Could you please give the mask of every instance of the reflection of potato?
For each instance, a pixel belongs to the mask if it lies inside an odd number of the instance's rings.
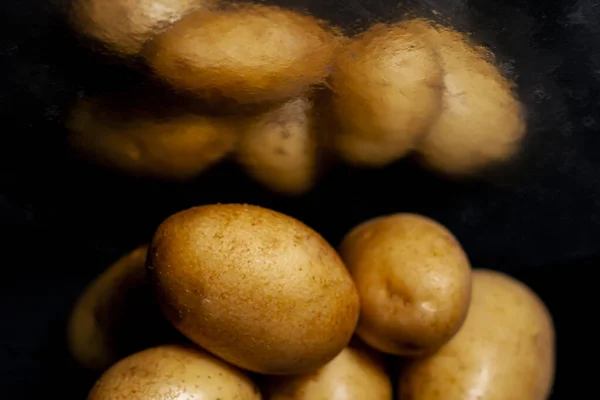
[[[351,163],[367,166],[383,166],[405,155],[414,148],[440,112],[442,79],[442,71],[435,53],[424,39],[400,24],[391,26],[379,24],[353,39],[336,55],[331,81],[332,94],[331,103],[338,126],[334,136],[335,146],[342,157]]]
[[[357,333],[364,341],[380,351],[400,355],[420,355],[437,350],[453,336],[463,323],[469,304],[471,285],[470,264],[460,244],[445,227],[423,216],[408,214],[395,214],[373,219],[357,226],[346,235],[340,247],[340,254],[353,277],[361,300],[361,310]]]
[[[142,351],[120,361],[102,375],[89,393],[88,400],[182,400],[186,399],[211,400],[228,399],[251,400],[261,400],[260,391],[245,374],[200,349],[179,345],[163,345]]]
[[[358,317],[359,299],[349,274],[335,250],[316,232],[295,219],[277,212],[256,206],[232,204],[199,206],[180,212],[168,218],[158,227],[150,247],[148,263],[156,293],[166,315],[181,332],[200,346],[230,363],[255,372],[270,374],[296,374],[315,370],[331,360],[347,345],[354,331]]]
[[[74,307],[69,320],[67,333],[70,352],[78,363],[89,369],[103,370],[123,357],[157,343],[167,335],[171,328],[154,303],[146,273],[145,265],[147,250],[147,246],[142,246],[118,260],[88,286]]]
[[[283,100],[300,95],[311,85],[321,83],[328,73],[335,42],[333,35],[312,17],[276,7],[257,5],[245,5],[232,7],[213,13],[200,11],[189,14],[155,39],[149,43],[146,59],[157,74],[178,89],[187,90],[205,98],[229,98],[241,103]]]
[[[392,386],[381,357],[378,353],[364,345],[356,346],[354,345],[343,350],[330,362],[316,371],[306,375],[279,377],[269,377],[266,385],[267,399],[272,400],[392,400]]]
[[[212,8],[217,4],[217,0],[74,0],[72,16],[74,24],[79,31],[104,43],[109,49],[125,55],[136,54],[141,50],[143,43],[188,13],[194,10]]]
[[[238,143],[237,154],[238,161],[249,175],[275,192],[294,195],[303,193],[312,188],[316,181],[317,177],[319,151],[312,113],[312,104],[307,98],[298,98],[250,120]]]
[[[219,118],[196,115],[190,113],[154,115],[150,111],[132,110],[126,106],[121,108],[102,100],[91,99],[79,102],[73,110],[68,126],[70,130],[69,141],[74,150],[97,163],[131,176],[171,179],[189,179],[198,175],[210,166],[225,157],[235,145],[236,135],[235,124]]]
[[[554,379],[555,357],[554,329],[551,317],[541,300],[525,285],[501,273],[483,270],[474,270],[472,302],[465,323],[455,337],[436,354],[409,362],[402,371],[399,386],[399,400],[475,399],[496,400],[545,400],[549,397]]]
[[[514,94],[512,85],[501,74],[496,66],[492,63],[490,54],[482,49],[471,46],[460,33],[445,29],[433,29],[419,21],[411,22],[413,29],[422,31],[439,54],[444,71],[443,111],[420,146],[419,153],[424,164],[437,171],[454,176],[462,176],[474,174],[487,167],[510,160],[519,150],[526,129],[523,108]]]

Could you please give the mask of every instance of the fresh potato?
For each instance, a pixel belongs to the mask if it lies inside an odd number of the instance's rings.
[[[149,267],[156,292],[168,319],[185,335],[197,344],[230,363],[252,371],[268,374],[299,374],[314,370],[331,360],[349,343],[358,319],[359,303],[356,289],[344,265],[335,251],[321,236],[294,218],[257,206],[230,204],[195,207],[178,213],[165,220],[156,232],[149,251]]]
[[[153,301],[150,284],[146,276],[145,264],[148,245],[143,245],[124,256],[112,265],[89,285],[76,303],[69,318],[67,332],[68,346],[71,354],[76,361],[85,368],[96,370],[103,370],[122,358],[156,343],[172,334],[170,327]]]
[[[218,4],[218,0],[74,0],[71,17],[76,29],[86,35],[93,38],[106,45],[108,49],[123,55],[133,55],[138,54],[145,42],[191,11],[212,9]]]
[[[316,182],[319,165],[319,151],[317,134],[312,116],[312,103],[307,97],[300,97],[275,108],[250,120],[248,125],[241,135],[237,149],[237,160],[248,174],[274,192],[292,195],[298,195],[306,192],[312,188]]]
[[[70,132],[68,140],[73,150],[96,163],[128,175],[169,180],[184,180],[196,177],[206,169],[222,159],[234,148],[237,136],[237,126],[228,119],[198,115],[187,112],[166,115],[154,114],[121,104],[117,107],[108,98],[80,100],[72,111],[68,125]]]
[[[412,23],[411,29],[422,32],[424,36],[440,56],[444,74],[443,110],[420,145],[418,152],[421,160],[425,165],[434,170],[450,176],[459,177],[474,175],[485,169],[508,161],[516,155],[520,149],[526,131],[525,112],[514,92],[514,85],[502,76],[498,68],[494,64],[492,54],[481,48],[469,44],[465,37],[457,32],[444,28],[434,28],[418,20]]]
[[[260,400],[261,396],[257,388],[251,380],[241,372],[218,359],[198,349],[180,345],[163,345],[139,352],[120,361],[104,373],[96,383],[88,395],[88,400],[152,400],[185,399],[220,400],[230,399],[249,400]]]
[[[378,353],[364,345],[355,344],[345,349],[327,364],[316,371],[305,375],[278,377],[268,377],[266,385],[266,393],[265,398],[271,400],[392,400],[392,386],[382,359]]]
[[[340,253],[355,281],[361,301],[361,309],[357,332],[358,336],[374,348],[390,354],[413,356],[426,354],[437,350],[453,336],[463,323],[469,305],[471,281],[469,260],[455,237],[443,226],[427,217],[411,214],[395,214],[370,220],[359,225],[348,233],[341,244]]]
[[[386,165],[404,156],[415,148],[440,112],[442,81],[442,70],[435,52],[422,37],[400,24],[390,25],[378,24],[351,40],[335,57],[330,82],[332,91],[331,104],[333,116],[337,121],[337,131],[333,133],[335,146],[343,159],[356,165],[377,167]]]
[[[409,362],[401,374],[399,386],[399,400],[475,399],[488,400],[545,400],[550,396],[555,373],[555,340],[552,319],[542,301],[525,285],[506,275],[496,272],[484,270],[474,270],[472,302],[465,323],[457,335],[436,354]]]
[[[174,24],[172,28],[158,36],[149,45],[145,55],[148,63],[157,74],[177,89],[192,92],[204,98],[231,99],[239,103],[251,103],[280,101],[301,95],[312,85],[322,83],[329,71],[331,61],[337,41],[331,31],[313,17],[272,6],[256,5],[236,5],[217,12],[193,12]]]

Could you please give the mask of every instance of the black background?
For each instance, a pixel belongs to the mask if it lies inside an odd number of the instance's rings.
[[[117,257],[148,239],[156,225],[171,213],[195,205],[216,202],[247,202],[273,208],[299,218],[324,235],[334,246],[351,226],[371,217],[404,210],[429,215],[449,227],[462,242],[474,266],[505,270],[532,286],[548,305],[554,316],[558,334],[558,371],[554,399],[578,398],[594,389],[589,370],[574,358],[594,359],[593,327],[597,301],[593,276],[600,253],[600,113],[600,5],[598,1],[484,0],[467,1],[323,0],[275,2],[292,7],[307,7],[310,11],[354,32],[378,20],[395,20],[408,10],[424,16],[434,10],[461,30],[468,30],[497,53],[504,72],[518,82],[520,95],[529,110],[529,133],[522,156],[510,166],[491,172],[480,182],[452,182],[425,172],[408,159],[384,170],[364,171],[336,166],[311,194],[295,199],[276,197],[257,186],[229,164],[218,166],[188,186],[135,180],[116,176],[72,158],[64,148],[64,114],[79,92],[104,87],[116,87],[137,77],[127,68],[92,54],[79,44],[65,22],[64,12],[67,1],[3,0],[0,4],[0,239],[0,392],[14,398],[48,395],[83,399],[92,379],[71,365],[64,349],[64,323],[70,307],[85,284]]]

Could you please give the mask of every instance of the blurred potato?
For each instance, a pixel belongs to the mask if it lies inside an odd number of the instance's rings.
[[[178,90],[186,91],[208,99],[229,99],[241,104],[282,101],[304,94],[310,86],[323,83],[330,70],[331,61],[337,42],[332,30],[313,17],[277,7],[245,4],[228,6],[217,12],[196,11],[188,15],[151,41],[145,52],[146,60],[155,73]]]

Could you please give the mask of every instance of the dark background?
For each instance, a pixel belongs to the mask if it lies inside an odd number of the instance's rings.
[[[70,31],[64,19],[65,1],[3,0],[0,4],[0,255],[0,397],[8,399],[48,395],[83,399],[93,379],[72,366],[65,352],[64,326],[71,304],[89,281],[116,258],[149,238],[157,224],[171,213],[195,205],[216,202],[245,202],[263,205],[293,215],[317,230],[335,246],[348,229],[367,218],[399,211],[417,212],[433,217],[451,229],[462,242],[474,266],[503,270],[526,282],[538,292],[553,313],[558,333],[558,369],[554,400],[578,398],[594,389],[591,372],[574,358],[594,359],[593,324],[598,302],[593,277],[600,252],[600,114],[600,6],[598,1],[442,0],[405,1],[391,0],[344,0],[276,1],[283,5],[307,7],[310,11],[355,32],[375,21],[397,19],[407,10],[426,16],[433,8],[459,29],[473,31],[477,39],[495,49],[505,73],[517,81],[521,98],[529,109],[529,133],[522,156],[511,165],[490,173],[478,182],[452,182],[423,171],[409,159],[384,170],[366,171],[336,166],[311,194],[295,199],[272,196],[228,164],[220,165],[189,185],[179,185],[135,180],[114,175],[72,158],[64,147],[64,115],[79,92],[107,86],[114,88],[136,77],[127,68],[90,53]]]

